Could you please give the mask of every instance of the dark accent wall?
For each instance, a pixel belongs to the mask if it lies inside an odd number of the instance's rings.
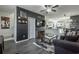
[[[71,26],[75,28],[75,29],[79,29],[79,15],[75,15],[70,17],[73,21],[72,20]]]
[[[37,23],[37,20],[45,20],[45,17],[43,15],[38,14],[31,11],[30,11],[23,8],[17,7],[17,41],[25,40],[25,39],[28,39],[28,17],[32,17],[36,19],[36,23]],[[26,21],[27,23],[21,23],[20,21]],[[21,12],[23,12],[24,14],[22,17]],[[19,19],[19,17],[21,18]],[[22,11],[20,12],[20,11]],[[19,21],[19,20],[21,20]],[[26,17],[26,18],[25,18]],[[37,28],[37,27],[36,27]]]
[[[27,12],[26,11],[21,9],[18,7],[17,8],[17,41],[28,39],[28,23]],[[20,15],[22,14],[20,12],[24,13],[24,15]],[[26,19],[25,17],[26,15]]]

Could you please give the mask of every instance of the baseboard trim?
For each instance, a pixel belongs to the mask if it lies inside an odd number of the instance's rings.
[[[6,39],[3,40],[6,41],[14,40],[14,38],[8,38]]]
[[[16,41],[16,43],[19,43],[24,42],[30,40],[28,39],[24,39],[26,40]]]

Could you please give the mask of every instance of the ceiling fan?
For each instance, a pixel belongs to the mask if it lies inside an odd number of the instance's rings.
[[[48,14],[50,12],[56,12],[56,8],[60,6],[58,5],[44,5],[44,7],[45,9],[39,11],[42,12],[46,12]]]

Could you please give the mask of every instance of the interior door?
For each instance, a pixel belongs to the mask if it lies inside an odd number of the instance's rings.
[[[35,38],[35,18],[31,17],[28,17],[28,29],[29,33],[28,31],[29,35],[29,39],[34,38]]]

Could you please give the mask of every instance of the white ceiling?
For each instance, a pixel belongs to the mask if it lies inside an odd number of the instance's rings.
[[[0,11],[3,12],[13,12],[14,11],[16,6],[14,5],[0,5]]]
[[[42,8],[43,10],[43,7],[39,5],[20,5],[18,6],[28,10],[41,14],[43,14],[39,12]]]
[[[63,17],[65,13],[67,15],[65,16],[78,15],[79,13],[79,5],[60,5],[57,9],[56,8],[57,12],[52,12],[48,14],[42,13],[39,11],[43,9],[45,9],[40,5],[20,5],[18,6],[28,10],[38,13],[46,16],[50,18],[53,17],[51,18],[59,17]],[[10,12],[14,11],[14,10],[16,6],[17,5],[0,5],[0,11],[5,11]]]

